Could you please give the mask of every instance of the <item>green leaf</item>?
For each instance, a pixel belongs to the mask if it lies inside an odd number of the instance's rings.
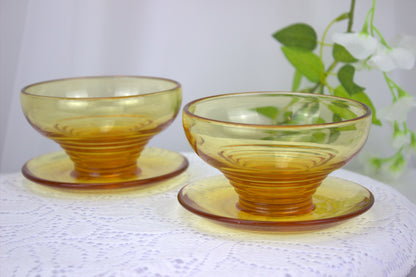
[[[344,65],[344,66],[340,68],[337,75],[340,82],[346,90],[347,91],[349,95],[351,95],[364,91],[364,88],[354,83],[353,79],[354,77],[355,72],[355,68],[353,66],[349,65]]]
[[[337,96],[352,99],[360,102],[368,106],[369,106],[372,111],[372,124],[376,125],[381,126],[382,124],[381,120],[377,118],[376,111],[376,110],[371,100],[364,91],[350,95],[348,93],[342,85],[339,85],[334,91],[334,95]]]
[[[276,119],[279,112],[279,111],[276,107],[272,106],[266,106],[262,107],[258,107],[251,110],[253,110],[257,112],[262,115],[274,120]]]
[[[282,50],[286,57],[293,66],[303,75],[312,82],[317,83],[320,81],[321,75],[324,70],[323,65],[319,57],[315,53],[299,48],[282,46]]]
[[[331,104],[327,107],[334,113],[334,117],[336,115],[344,119],[352,119],[356,117],[357,117],[356,114],[347,108],[341,107],[339,105]]]
[[[313,118],[312,123],[315,124],[323,124],[327,122],[321,117],[316,117],[318,118]]]
[[[261,138],[263,140],[275,140],[276,138],[272,136],[267,137]]]
[[[345,48],[344,46],[340,45],[335,43],[333,46],[333,52],[332,50],[333,58],[337,61],[347,63],[352,63],[358,61],[358,60],[353,57]]]
[[[320,105],[319,102],[314,99],[310,99],[311,102],[307,102],[302,105],[297,112],[305,115],[309,117],[311,117],[316,114],[319,110]]]
[[[332,143],[336,141],[339,137],[341,133],[340,132],[339,130],[335,129],[330,129],[330,133],[328,141],[328,143]]]
[[[396,86],[397,91],[399,98],[404,97],[408,97],[409,95],[407,92],[400,87],[398,86]]]
[[[340,116],[336,113],[334,113],[333,116],[333,122],[338,122],[342,121],[342,117]]]
[[[352,95],[351,99],[358,101],[368,106],[369,106],[372,111],[372,123],[375,125],[381,126],[382,124],[381,120],[377,118],[376,111],[376,110],[372,102],[368,96],[363,91]]]
[[[339,97],[350,98],[351,98],[351,97],[342,85],[339,85],[334,91],[334,95]]]
[[[293,117],[293,112],[291,111],[286,111],[285,113],[284,111],[283,118],[283,122],[285,123],[290,122],[292,117]]]
[[[297,91],[300,86],[302,77],[303,76],[302,74],[299,70],[295,70],[295,74],[293,80],[292,87],[292,91]]]
[[[348,126],[338,127],[337,130],[342,131],[352,131],[358,129],[354,126],[356,125],[346,125]]]
[[[344,109],[348,109],[349,107],[350,106],[343,101],[337,100],[335,100],[331,102],[333,103],[333,104],[339,107]]]
[[[348,12],[346,12],[337,17],[334,21],[337,22],[347,19],[350,17],[350,13]]]
[[[292,107],[296,110],[291,113],[290,117],[283,117],[286,119],[285,124],[290,124],[294,125],[301,124],[306,124],[315,123],[320,120],[319,119],[319,107],[320,105],[318,101],[316,101],[312,100],[312,102],[307,102],[301,105],[302,106]],[[323,120],[322,117],[321,120]]]
[[[326,136],[326,134],[325,133],[321,131],[317,131],[312,134],[312,136],[314,140],[314,142],[321,143],[325,140]]]
[[[378,158],[371,158],[370,160],[370,164],[375,168],[379,170],[380,169],[381,169],[383,163],[382,159]]]
[[[396,155],[395,159],[394,159],[392,164],[389,167],[390,170],[394,172],[401,172],[404,168],[406,164],[406,160],[403,155],[403,154],[400,153],[399,155]]]
[[[412,131],[409,130],[411,138],[411,140],[410,145],[412,149],[416,149],[416,134]]]
[[[309,25],[302,23],[297,23],[286,27],[274,33],[273,37],[285,46],[292,47],[296,47],[311,51],[315,49],[317,45],[317,36],[315,30]]]

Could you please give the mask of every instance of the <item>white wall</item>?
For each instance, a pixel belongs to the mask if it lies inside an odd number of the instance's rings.
[[[203,96],[229,92],[263,90],[289,90],[293,71],[279,49],[279,44],[270,36],[273,32],[289,24],[302,21],[313,25],[320,34],[326,25],[336,16],[348,10],[350,1],[313,0],[257,0],[178,0],[174,1],[152,0],[0,0],[0,172],[18,171],[24,162],[35,156],[60,149],[55,143],[43,137],[31,128],[24,118],[20,109],[19,90],[29,83],[63,77],[116,74],[157,76],[175,79],[183,85],[183,103]],[[388,40],[398,33],[405,32],[414,35],[416,0],[398,0],[394,1],[378,1],[375,22]],[[151,145],[178,151],[191,150],[182,131],[180,115],[171,126],[152,141]],[[358,83],[366,87],[369,94],[375,98],[376,105],[381,106],[390,101],[390,96],[379,73],[365,73]],[[391,75],[415,96],[416,70],[407,72],[401,71]],[[355,30],[359,30],[367,11],[371,4],[371,0],[357,0]],[[334,29],[344,31],[346,23],[340,23]],[[377,147],[377,140],[368,147]],[[413,119],[413,130],[416,123]]]

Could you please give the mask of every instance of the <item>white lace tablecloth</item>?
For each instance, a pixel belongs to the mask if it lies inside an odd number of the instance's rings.
[[[192,153],[185,153],[191,163],[187,172],[166,182],[151,186],[113,191],[92,191],[84,192],[46,187],[25,180],[20,173],[1,175],[0,186],[0,276],[224,276],[406,276],[416,263],[416,206],[392,188],[366,177],[344,170],[338,170],[333,175],[354,181],[365,186],[373,192],[376,202],[370,210],[362,215],[332,228],[304,233],[282,233],[245,231],[222,226],[192,214],[180,206],[177,200],[177,193],[181,187],[190,181],[219,173],[204,163]]]

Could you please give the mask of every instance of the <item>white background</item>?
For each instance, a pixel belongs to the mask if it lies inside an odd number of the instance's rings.
[[[22,87],[31,83],[58,78],[81,76],[119,74],[167,77],[179,81],[183,87],[183,104],[195,98],[222,93],[264,90],[290,90],[293,70],[280,51],[280,46],[271,36],[275,31],[295,22],[304,22],[314,26],[319,36],[333,18],[349,9],[350,1],[344,0],[260,0],[256,1],[240,0],[179,0],[175,1],[149,0],[0,0],[0,172],[12,172],[20,170],[23,163],[33,157],[59,149],[58,145],[42,136],[29,126],[20,109],[19,92]],[[415,20],[416,1],[412,0],[378,1],[375,22],[388,41],[400,32],[415,35]],[[190,151],[188,144],[184,135],[179,114],[174,123],[151,141],[151,145],[178,151]],[[392,101],[380,72],[362,72],[356,82],[366,88],[378,108]],[[415,97],[416,70],[411,71],[397,71],[390,75]],[[371,5],[371,0],[357,0],[354,27],[355,32],[360,30],[367,12]],[[386,141],[384,133],[386,129],[373,128],[372,138],[365,148],[382,152]],[[346,21],[337,24],[332,30],[345,31]],[[415,130],[415,119],[410,127]]]

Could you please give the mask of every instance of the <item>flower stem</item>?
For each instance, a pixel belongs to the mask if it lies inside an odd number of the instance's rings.
[[[349,18],[348,23],[347,32],[351,32],[352,30],[353,21],[354,15],[355,4],[355,0],[351,0],[351,2],[349,14]]]
[[[386,72],[383,72],[383,75],[391,93],[393,97],[393,102],[395,102],[398,98],[405,97],[410,97],[409,93],[407,92],[398,85],[390,78],[388,76]]]
[[[394,87],[394,83],[388,76],[386,72],[383,72],[383,75],[385,79],[391,93],[393,98],[393,102],[396,102],[397,98],[396,94],[395,96]]]
[[[374,36],[374,16],[375,12],[376,0],[373,0],[372,4],[371,13],[371,17],[370,21],[371,23],[370,25],[371,35]]]
[[[372,26],[372,30],[376,32],[380,39],[381,43],[389,49],[391,50],[391,48],[387,43],[379,30],[374,26]]]
[[[323,73],[322,81],[321,79],[314,87],[310,89],[310,92],[315,92],[319,89],[319,93],[323,93],[324,89],[324,88],[327,84],[326,80],[328,75],[330,75],[332,70],[334,69],[338,62],[339,61],[334,61],[329,67],[326,72]],[[348,15],[348,19],[347,32],[351,32],[353,23],[354,16],[355,2],[357,0],[351,0],[350,11],[349,9]],[[320,46],[319,57],[322,61],[323,52],[323,48],[326,36],[331,26],[335,23],[339,21],[338,18],[331,21],[324,31],[321,44]]]
[[[374,23],[373,25],[374,18],[374,14],[375,10],[376,0],[373,0],[372,5],[366,16],[366,18],[363,27],[361,31],[363,33],[369,34],[372,36],[374,36]]]

